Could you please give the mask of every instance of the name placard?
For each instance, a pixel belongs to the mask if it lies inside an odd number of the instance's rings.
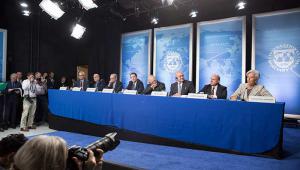
[[[81,88],[79,87],[74,87],[73,86],[72,91],[81,91]]]
[[[113,93],[114,89],[112,89],[104,88],[102,91],[102,93]]]
[[[151,94],[151,96],[167,96],[168,93],[165,91],[152,91]]]
[[[96,90],[96,88],[87,88],[86,91],[89,92],[95,92]]]
[[[187,97],[188,98],[201,99],[207,99],[207,94],[197,93],[189,93]]]
[[[275,103],[276,101],[275,102],[275,97],[269,96],[249,96],[249,100],[250,102],[254,102],[269,103]]]
[[[67,90],[67,87],[60,87],[59,90]]]
[[[123,94],[136,95],[137,94],[137,90],[126,90],[128,89],[124,90]]]

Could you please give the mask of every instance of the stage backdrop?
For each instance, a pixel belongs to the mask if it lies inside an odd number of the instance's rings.
[[[145,87],[147,84],[147,78],[150,73],[150,68],[151,36],[151,30],[144,30],[146,31],[141,31],[129,33],[126,33],[122,35],[121,46],[121,59],[120,74],[121,80],[123,84],[123,88],[126,88],[127,85],[130,80],[130,73],[133,72],[137,73],[139,79],[143,82]]]
[[[300,9],[294,9],[296,10],[283,11],[254,15],[253,18],[253,37],[252,68],[261,72],[261,75],[259,83],[263,84],[272,94],[276,99],[278,101],[286,102],[285,112],[291,114],[300,114],[300,41]]]
[[[178,71],[182,71],[184,74],[186,80],[192,80],[192,24],[181,25],[161,28],[154,28],[154,52],[153,69],[153,73],[159,81],[164,82],[166,87],[166,91],[170,91],[171,84],[175,82],[175,73]]]
[[[6,51],[7,35],[7,31],[3,29],[0,29],[0,80],[2,81],[6,81]]]
[[[196,87],[197,91],[201,90],[205,84],[209,84],[211,75],[215,73],[220,75],[221,79],[221,84],[227,87],[228,92],[228,97],[237,89],[240,83],[244,82],[245,66],[245,17],[234,17],[236,18],[231,18],[213,21],[201,22],[197,24],[197,59],[196,82]]]

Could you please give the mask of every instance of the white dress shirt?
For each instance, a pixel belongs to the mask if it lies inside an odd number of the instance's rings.
[[[216,95],[217,91],[218,85],[214,86],[211,86],[211,91],[214,87],[214,91],[212,95],[212,98],[217,98],[217,93]]]
[[[22,84],[22,88],[24,91],[24,96],[28,95],[30,97],[36,97],[36,83],[35,81],[31,82],[29,81],[31,80],[27,79],[23,81]]]

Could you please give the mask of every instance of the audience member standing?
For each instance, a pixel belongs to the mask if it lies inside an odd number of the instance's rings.
[[[16,128],[17,122],[16,118],[18,110],[20,97],[22,92],[22,87],[21,83],[17,81],[17,74],[14,73],[10,75],[10,81],[7,82],[6,91],[5,89],[6,95],[6,104],[5,111],[4,122],[5,122],[7,127]]]
[[[29,129],[35,129],[35,127],[33,124],[36,108],[36,91],[37,89],[36,84],[33,73],[28,73],[27,75],[27,79],[23,81],[22,86],[22,87],[24,91],[23,110],[20,125],[20,130],[23,131],[29,131]]]

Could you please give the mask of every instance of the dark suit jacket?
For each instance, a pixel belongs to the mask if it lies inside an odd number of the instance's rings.
[[[63,82],[59,82],[58,84],[58,88],[63,87],[69,87],[69,83],[67,82],[61,83]]]
[[[185,79],[182,85],[181,95],[187,95],[189,93],[195,93],[195,88],[193,84],[193,82],[186,80]],[[178,92],[178,82],[174,82],[176,83],[171,84],[170,94],[168,95],[172,96]]]
[[[118,81],[117,81],[114,89],[114,93],[120,93],[118,92],[122,91],[122,86],[123,88],[122,82]],[[114,84],[110,83],[104,88],[113,89],[113,85]]]
[[[227,87],[223,86],[220,84],[219,83],[217,89],[216,94],[218,99],[226,99],[227,97]],[[205,85],[200,91],[200,92],[204,92],[204,94],[212,95],[214,94],[211,94],[211,85],[209,84],[207,85]]]
[[[148,84],[146,88],[143,93],[144,94],[149,95],[147,94],[151,94],[152,91],[164,91],[165,89],[165,84],[161,82],[157,81],[157,86],[153,89],[151,88],[151,84]]]
[[[83,87],[82,91],[86,91],[86,90],[89,86],[89,81],[88,80],[84,80],[83,83]],[[74,87],[81,87],[80,84],[80,80],[77,80],[75,83]]]
[[[131,81],[129,81],[129,83],[126,89],[129,90],[137,90],[138,94],[140,94],[144,91],[144,87],[143,82],[138,79],[137,80],[136,85],[136,89],[133,89],[133,82]]]
[[[52,80],[48,78],[47,81],[47,88],[50,89],[54,89],[58,87],[56,87],[57,85],[55,79],[54,82],[50,81]]]
[[[5,91],[5,94],[6,92],[8,98],[10,98],[17,99],[18,95],[19,97],[21,93],[18,94],[14,92],[18,90],[16,90],[9,92],[8,93],[8,89],[21,88],[22,90],[22,86],[21,83],[17,81],[15,83],[14,81],[14,85],[11,81],[8,81],[7,84]]]
[[[104,81],[102,79],[97,83],[95,82],[91,84],[90,85],[91,88],[96,88],[96,91],[102,91],[105,86],[106,86]]]

